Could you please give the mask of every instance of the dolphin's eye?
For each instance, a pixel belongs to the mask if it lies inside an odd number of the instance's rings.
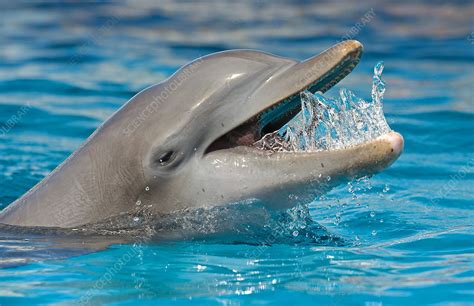
[[[175,157],[175,155],[173,151],[169,151],[160,155],[158,159],[158,163],[162,166],[164,166],[170,163]]]

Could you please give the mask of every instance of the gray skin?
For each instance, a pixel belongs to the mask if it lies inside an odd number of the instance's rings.
[[[156,216],[181,210],[223,205],[255,198],[271,208],[280,209],[308,202],[343,181],[381,171],[397,159],[403,148],[403,138],[394,132],[351,148],[322,152],[308,152],[274,153],[249,146],[264,134],[279,127],[299,110],[298,93],[305,89],[324,92],[348,74],[358,62],[362,53],[362,45],[356,41],[345,41],[308,60],[301,62],[261,52],[248,50],[232,50],[209,55],[186,65],[165,81],[141,91],[116,112],[92,134],[84,144],[42,181],[0,213],[0,224],[70,228],[99,222],[111,217],[134,211],[140,207],[148,207]]]

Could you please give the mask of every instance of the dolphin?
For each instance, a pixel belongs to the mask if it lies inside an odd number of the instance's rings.
[[[403,150],[403,137],[393,131],[367,142],[343,149],[312,152],[271,152],[251,145],[268,133],[277,130],[301,110],[299,93],[304,90],[325,92],[350,73],[360,60],[363,48],[359,41],[349,40],[337,44],[319,54],[304,61],[298,61],[255,50],[230,50],[207,55],[184,66],[165,81],[147,88],[135,95],[98,128],[72,155],[29,191],[0,212],[0,223],[21,226],[73,228],[99,223],[112,217],[131,213],[145,207],[155,216],[166,215],[180,210],[204,208],[250,200],[256,200],[273,209],[285,209],[303,203],[307,203],[342,182],[382,171],[396,160]]]

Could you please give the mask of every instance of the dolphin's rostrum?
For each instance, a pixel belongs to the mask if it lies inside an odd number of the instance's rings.
[[[257,51],[235,50],[216,53],[199,59],[185,66],[169,78],[138,93],[93,133],[84,144],[42,181],[0,213],[0,223],[25,226],[74,227],[100,222],[110,217],[133,211],[140,207],[148,207],[153,214],[160,215],[180,210],[222,205],[255,198],[271,208],[280,209],[309,201],[343,181],[381,171],[395,161],[403,149],[403,138],[397,133],[391,132],[376,139],[348,148],[330,151],[312,152],[268,152],[251,145],[267,133],[279,129],[300,110],[299,93],[305,89],[324,92],[350,73],[360,59],[362,47],[358,41],[344,41],[314,57],[302,62]]]

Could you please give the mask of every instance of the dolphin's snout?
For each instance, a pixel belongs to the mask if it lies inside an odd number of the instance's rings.
[[[391,152],[397,157],[403,152],[404,146],[404,140],[402,135],[396,132],[392,131],[380,137],[381,140],[385,140],[389,143],[391,148]]]

